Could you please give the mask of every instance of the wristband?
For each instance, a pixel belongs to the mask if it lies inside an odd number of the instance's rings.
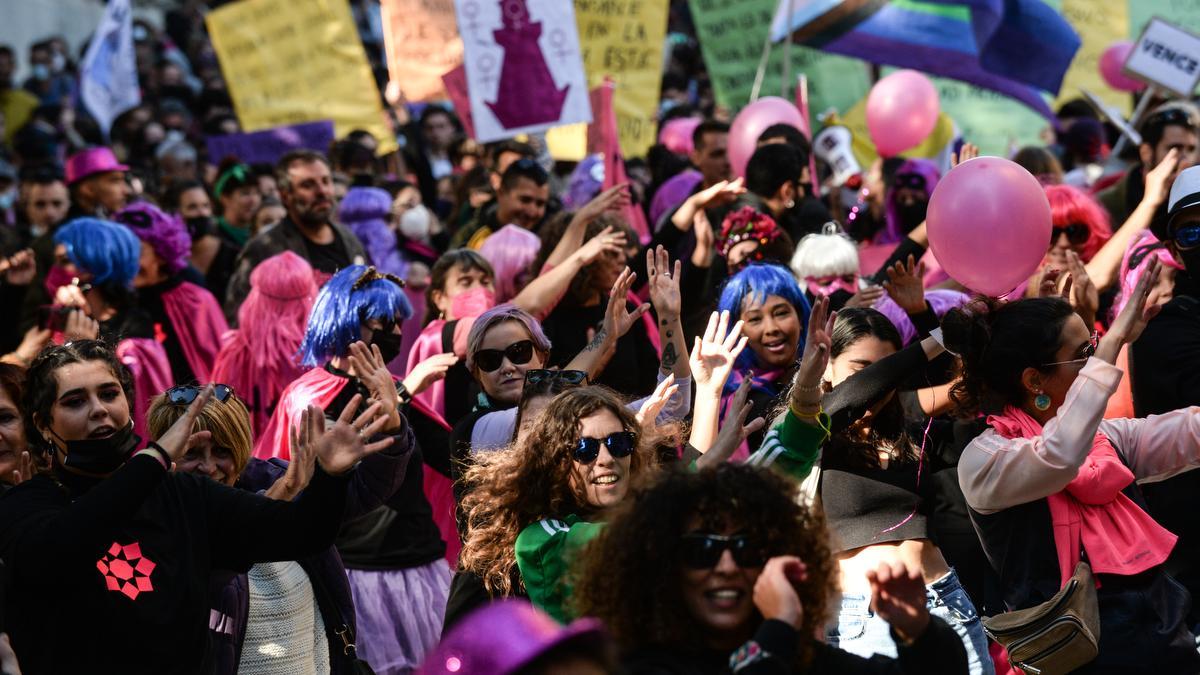
[[[147,454],[157,459],[162,464],[163,468],[169,471],[172,462],[168,453],[160,445],[151,440],[144,449],[136,454]]]
[[[396,389],[399,401],[401,405],[407,405],[413,400],[413,396],[402,382],[396,383]]]

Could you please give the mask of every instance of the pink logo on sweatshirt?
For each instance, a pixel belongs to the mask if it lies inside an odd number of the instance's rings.
[[[103,576],[108,590],[122,593],[134,601],[140,593],[153,591],[153,587],[150,577],[157,564],[142,555],[139,542],[124,545],[114,542],[103,557],[96,564],[97,568]]]

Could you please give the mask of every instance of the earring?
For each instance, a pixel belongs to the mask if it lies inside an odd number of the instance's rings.
[[[439,311],[438,319],[440,320],[444,320],[445,315],[444,311]]]
[[[1034,406],[1040,411],[1045,411],[1049,409],[1051,405],[1051,398],[1043,392],[1038,392],[1034,399]]]
[[[790,209],[795,207],[795,200],[789,200],[785,205],[786,208]]]

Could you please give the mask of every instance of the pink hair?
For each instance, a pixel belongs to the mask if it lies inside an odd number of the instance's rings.
[[[1053,227],[1064,227],[1076,223],[1086,225],[1089,230],[1089,236],[1082,248],[1080,255],[1084,262],[1088,262],[1113,235],[1108,213],[1096,200],[1086,193],[1070,185],[1048,185],[1044,187],[1051,210]]]
[[[212,382],[229,384],[250,406],[255,433],[261,433],[265,428],[284,388],[303,373],[297,355],[305,334],[308,316],[318,291],[312,268],[307,261],[289,250],[261,262],[250,274],[251,290],[238,312],[239,329],[232,332],[217,357],[212,374]]]
[[[1176,261],[1165,246],[1151,233],[1147,229],[1134,239],[1126,250],[1119,269],[1120,275],[1120,286],[1119,291],[1113,303],[1111,318],[1115,320],[1125,306],[1134,289],[1151,261],[1157,258],[1163,265],[1177,269],[1182,269],[1181,265]]]
[[[519,226],[510,224],[503,227],[486,239],[478,251],[492,266],[494,273],[495,300],[499,305],[508,302],[520,292],[516,282],[520,274],[528,272],[539,252],[541,244],[540,237]]]

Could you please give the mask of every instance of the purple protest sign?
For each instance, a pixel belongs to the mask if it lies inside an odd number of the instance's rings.
[[[334,139],[334,125],[330,119],[251,132],[206,137],[209,162],[216,165],[229,156],[234,156],[244,163],[262,163],[273,164],[284,154],[292,150],[307,149],[327,152]]]

